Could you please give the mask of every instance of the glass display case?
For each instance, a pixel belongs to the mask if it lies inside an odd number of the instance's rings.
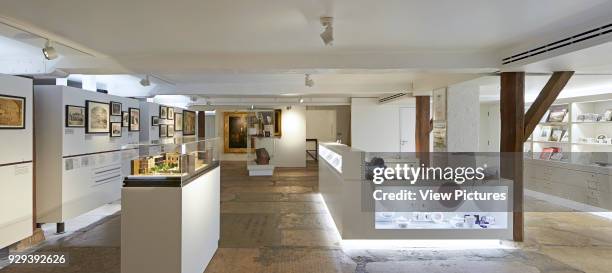
[[[130,175],[125,178],[124,186],[139,186],[168,185],[180,186],[188,183],[191,179],[199,176],[209,170],[218,166],[219,159],[217,138],[203,140],[186,142],[176,139],[173,143],[157,144],[148,144],[128,145],[123,147],[124,150],[138,150],[138,156],[131,159],[130,164]]]

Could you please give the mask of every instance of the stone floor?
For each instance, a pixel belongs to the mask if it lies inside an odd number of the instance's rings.
[[[516,272],[529,273],[612,272],[612,221],[578,212],[542,212],[526,214],[526,242],[515,249],[421,249],[417,248],[369,249],[342,248],[340,242],[317,192],[317,166],[310,163],[307,169],[293,168],[276,169],[274,177],[248,177],[244,162],[222,162],[222,174],[221,237],[219,249],[205,273],[228,272],[277,272],[282,273],[301,272],[367,272],[371,273],[384,272],[489,272],[504,273]],[[56,272],[119,273],[120,255],[120,217],[115,214],[66,237],[43,244],[36,252],[61,252],[70,254],[70,265],[66,267],[20,267],[10,266],[3,269],[0,273],[15,272]],[[528,199],[527,207],[537,205],[538,200]]]

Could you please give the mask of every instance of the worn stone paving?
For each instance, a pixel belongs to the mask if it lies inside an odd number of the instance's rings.
[[[612,273],[612,221],[576,212],[542,212],[526,214],[526,242],[513,249],[451,250],[406,248],[400,249],[343,249],[328,215],[318,196],[318,175],[316,163],[310,162],[307,168],[278,168],[273,177],[248,177],[244,162],[223,162],[221,170],[221,232],[220,247],[205,273],[232,272],[265,273],[270,272],[288,273],[343,272],[371,273],[386,272],[454,272],[458,273],[469,272],[573,273],[577,272]],[[65,252],[71,256],[69,267],[37,267],[33,268],[9,266],[0,273],[13,272],[56,272],[119,273],[120,259],[120,218],[116,214],[62,240],[42,246],[38,252]],[[538,202],[529,198],[526,207]]]

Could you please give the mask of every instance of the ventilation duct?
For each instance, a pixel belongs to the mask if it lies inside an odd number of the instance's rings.
[[[388,96],[384,97],[380,97],[378,100],[379,104],[389,103],[390,102],[395,101],[407,96],[409,94],[407,93],[398,93]]]

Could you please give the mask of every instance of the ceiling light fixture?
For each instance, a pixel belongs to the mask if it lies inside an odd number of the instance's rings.
[[[151,82],[150,83],[149,75],[146,75],[145,78],[141,79],[140,84],[145,87],[150,86]]]
[[[45,44],[45,46],[42,50],[44,57],[48,60],[52,60],[57,58],[58,56],[57,52],[55,48],[51,46],[51,41],[49,40],[47,40]]]
[[[314,85],[314,80],[311,79],[310,74],[305,74],[305,86],[309,87],[313,87]]]
[[[320,35],[321,38],[326,46],[332,46],[333,44],[334,39],[333,34],[333,17],[321,17],[320,20],[321,24],[324,28],[324,30]]]

